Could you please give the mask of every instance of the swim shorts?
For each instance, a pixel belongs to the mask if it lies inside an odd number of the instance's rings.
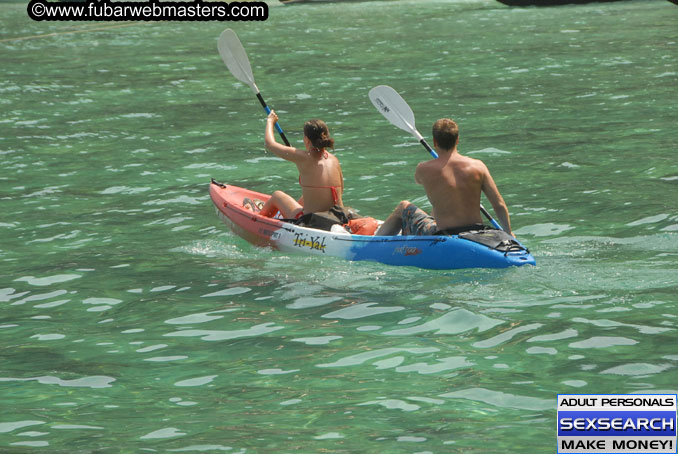
[[[438,230],[435,219],[413,204],[411,204],[403,210],[402,219],[402,235],[434,235]]]

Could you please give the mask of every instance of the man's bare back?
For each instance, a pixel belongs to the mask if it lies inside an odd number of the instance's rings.
[[[415,174],[415,180],[424,187],[429,200],[434,208],[432,213],[440,230],[483,223],[479,210],[481,193],[484,192],[492,205],[501,225],[511,234],[510,223],[507,207],[494,182],[485,164],[479,160],[463,156],[455,148],[451,150],[438,150],[439,158],[418,164]]]
[[[420,163],[415,172],[415,181],[423,185],[433,208],[432,218],[407,200],[402,200],[376,233],[380,235],[393,235],[402,229],[403,234],[425,234],[481,225],[480,203],[481,193],[484,193],[491,204],[503,229],[512,236],[508,209],[488,169],[482,161],[463,156],[457,151],[458,137],[458,128],[454,121],[447,119],[440,119],[433,126],[433,144],[438,155],[436,159]]]
[[[439,158],[419,164],[415,173],[415,180],[424,186],[427,195],[434,208],[433,215],[440,230],[477,224],[483,224],[479,209],[480,201],[480,195],[487,172],[487,168],[481,161],[466,157],[455,151],[442,153]]]

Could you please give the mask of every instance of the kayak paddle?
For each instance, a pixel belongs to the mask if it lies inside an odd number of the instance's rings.
[[[248,85],[254,93],[268,115],[271,111],[264,100],[258,88],[255,83],[250,63],[244,48],[241,43],[236,34],[232,29],[226,29],[220,34],[218,42],[218,51],[224,63],[235,78]],[[286,137],[280,125],[277,122],[274,126],[287,146],[291,145]]]
[[[375,87],[370,90],[368,95],[372,103],[385,118],[395,126],[413,135],[426,149],[434,158],[438,158],[438,154],[430,146],[415,127],[415,118],[412,110],[403,98],[392,87],[381,85]],[[480,209],[490,222],[495,229],[503,230],[501,226],[495,221],[487,210],[481,204]]]

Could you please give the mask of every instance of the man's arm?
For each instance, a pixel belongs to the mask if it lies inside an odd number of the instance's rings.
[[[424,162],[420,162],[417,166],[415,170],[415,182],[418,184],[423,185],[423,179],[424,181],[423,173],[422,164],[423,166]]]
[[[500,224],[506,232],[514,236],[511,227],[508,209],[503,198],[499,192],[493,179],[486,166],[483,163],[484,172],[484,176],[482,190],[484,192],[491,204]]]

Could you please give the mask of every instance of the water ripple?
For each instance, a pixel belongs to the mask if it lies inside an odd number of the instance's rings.
[[[368,317],[381,314],[400,311],[406,308],[402,306],[382,307],[372,307],[379,303],[365,303],[363,304],[356,304],[321,316],[324,318],[355,319]]]
[[[600,327],[630,327],[636,329],[643,334],[658,334],[662,333],[673,330],[670,328],[664,328],[644,326],[643,325],[627,324],[610,320],[603,319],[599,320],[591,320],[584,318],[577,317],[572,319],[573,322],[584,323],[592,324],[592,325]]]
[[[181,448],[168,449],[169,452],[191,452],[220,451],[232,451],[234,448],[216,444],[207,444],[205,445],[193,445]],[[246,450],[239,450],[241,451],[230,453],[233,454],[244,454]]]
[[[9,444],[12,446],[18,446],[37,447],[42,447],[49,446],[49,442],[45,441],[25,441],[21,442],[14,442]]]
[[[492,338],[474,343],[473,346],[477,348],[489,348],[497,346],[512,339],[515,336],[524,332],[531,331],[539,328],[544,325],[540,323],[534,323],[528,325],[509,330]]]
[[[631,363],[610,368],[601,372],[601,374],[608,374],[626,376],[644,376],[658,374],[673,367],[670,365],[657,365],[645,363]]]
[[[378,405],[383,407],[387,409],[394,409],[401,410],[406,412],[410,412],[415,411],[420,409],[421,407],[417,405],[408,403],[404,401],[396,399],[384,399],[382,400],[375,400],[362,403],[357,405],[361,406]]]
[[[21,378],[0,377],[0,382],[8,382],[17,381],[21,382],[36,381],[41,384],[55,384],[64,387],[83,387],[95,389],[112,387],[111,382],[117,381],[115,378],[107,376],[90,376],[77,379],[67,380],[52,376],[39,376],[41,377]]]
[[[15,279],[15,281],[22,281],[34,286],[46,286],[58,283],[66,282],[72,280],[77,279],[82,277],[82,275],[76,274],[59,274],[40,278],[32,276],[27,276]]]
[[[222,330],[183,330],[165,334],[168,337],[200,337],[206,341],[215,341],[258,336],[274,332],[285,328],[282,326],[275,326],[275,323],[270,322],[257,325],[247,329],[230,331]]]
[[[206,298],[210,297],[225,296],[230,296],[243,294],[251,291],[251,289],[246,287],[234,287],[203,295],[200,297]]]
[[[537,411],[552,410],[554,405],[553,401],[549,399],[541,399],[529,396],[520,396],[482,388],[472,388],[443,394],[439,397],[454,399],[464,399],[482,402],[498,407]]]
[[[318,364],[317,367],[342,367],[358,365],[370,360],[402,352],[414,354],[421,354],[437,352],[440,349],[432,347],[428,347],[426,348],[384,348],[348,356],[332,363]]]
[[[337,432],[329,432],[324,434],[314,437],[314,439],[318,440],[337,439],[341,439],[346,437],[342,434]]]
[[[546,236],[560,236],[565,232],[574,229],[573,226],[566,224],[545,223],[541,224],[537,224],[524,226],[515,230],[514,232],[516,236],[530,235],[539,237]]]
[[[223,318],[223,315],[210,315],[213,314],[227,312],[232,312],[238,309],[229,309],[225,310],[219,311],[200,313],[194,314],[175,318],[164,321],[168,324],[196,324],[205,323],[213,320],[217,320]]]
[[[21,305],[33,301],[39,301],[51,298],[62,295],[68,293],[66,290],[58,290],[56,291],[40,294],[31,295],[27,297],[17,301],[13,302],[12,305]],[[25,292],[20,295],[16,295],[19,296],[24,295],[31,292]]]
[[[299,369],[283,370],[279,368],[273,368],[269,369],[265,369],[259,370],[256,372],[262,375],[281,375],[299,372]]]
[[[291,341],[296,342],[300,342],[304,343],[308,345],[325,345],[335,340],[342,339],[342,336],[320,336],[318,337],[313,337],[299,338],[291,339]]]
[[[325,305],[330,304],[333,302],[341,300],[342,298],[338,296],[324,297],[313,297],[307,296],[298,298],[292,303],[285,306],[290,309],[304,309],[322,306]]]
[[[105,427],[95,426],[86,425],[66,424],[59,424],[51,426],[52,429],[65,430],[103,430],[104,428]]]
[[[173,356],[153,357],[144,359],[144,361],[155,362],[167,362],[178,361],[183,360],[188,358],[188,356],[182,355],[175,355]]]
[[[571,348],[585,349],[596,348],[605,348],[617,346],[623,346],[634,345],[638,343],[637,341],[631,339],[620,337],[607,337],[597,336],[582,341],[570,343],[568,346]]]
[[[479,332],[483,332],[503,323],[503,321],[491,318],[483,315],[479,315],[464,309],[458,309],[450,311],[437,319],[415,326],[383,332],[385,335],[404,336],[418,334],[434,330],[436,335],[449,334],[457,334],[475,329]]]
[[[182,432],[178,429],[173,427],[167,427],[169,428],[160,429],[149,433],[141,437],[139,437],[143,440],[150,439],[163,439],[186,435],[186,433]]]
[[[474,366],[476,364],[469,361],[464,357],[456,356],[454,357],[449,357],[437,359],[435,364],[417,363],[405,366],[396,367],[396,372],[416,372],[425,375]]]
[[[6,433],[14,431],[14,430],[36,425],[40,425],[45,423],[44,421],[30,420],[21,421],[0,423],[0,433]]]
[[[197,378],[183,380],[175,383],[174,385],[180,387],[189,387],[202,386],[211,383],[219,375],[208,375],[210,376],[199,377],[195,377]]]
[[[567,329],[561,332],[552,334],[540,335],[530,338],[525,342],[548,342],[552,341],[568,339],[569,338],[576,337],[578,334],[577,330],[571,329]]]

